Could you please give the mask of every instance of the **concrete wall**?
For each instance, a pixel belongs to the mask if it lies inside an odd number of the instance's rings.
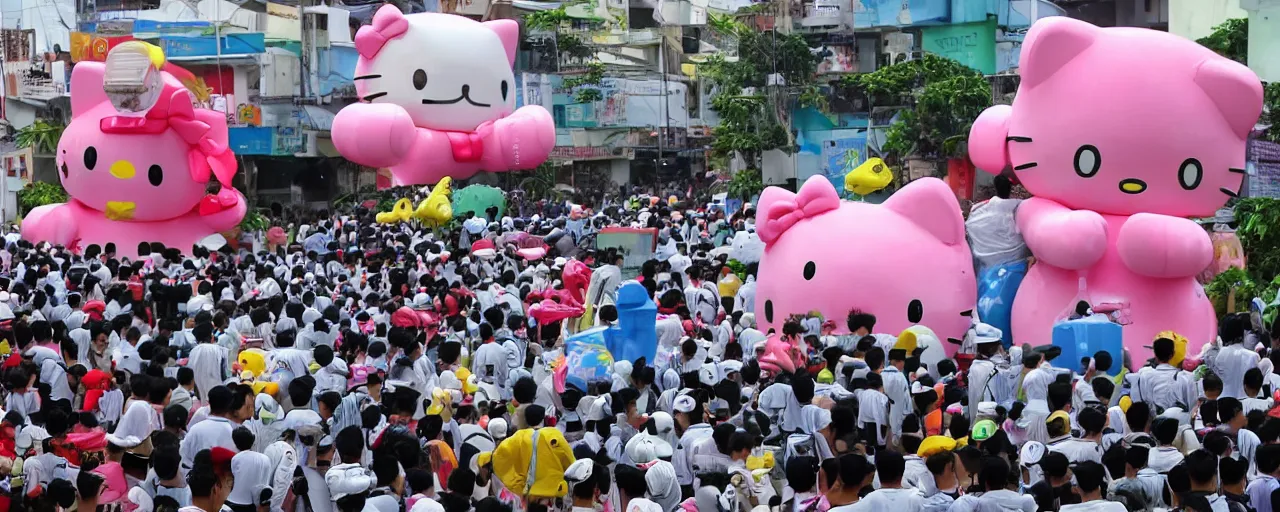
[[[1239,0],[1169,0],[1169,32],[1194,40],[1208,36],[1214,27],[1229,19],[1247,17],[1248,13],[1240,7]]]
[[[1249,11],[1249,27],[1248,60],[1249,67],[1265,82],[1280,81],[1280,59],[1275,58],[1280,49],[1280,2],[1262,0],[1249,7],[1257,7]]]

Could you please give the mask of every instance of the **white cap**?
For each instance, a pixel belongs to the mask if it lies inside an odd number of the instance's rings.
[[[1001,342],[1003,337],[1003,331],[989,324],[979,323],[974,326],[974,338],[975,344],[984,344]]]
[[[505,419],[501,418],[494,418],[489,421],[487,427],[488,433],[493,437],[496,442],[506,438],[508,434],[508,425]]]
[[[1043,457],[1046,451],[1045,445],[1037,441],[1030,441],[1022,446],[1019,456],[1022,466],[1030,466],[1039,463]]]
[[[586,481],[592,477],[594,466],[594,460],[585,458],[583,459],[578,459],[565,470],[564,479],[572,485],[578,483]]]
[[[696,398],[686,394],[684,395],[680,395],[673,401],[673,409],[675,412],[686,413],[692,412],[696,406]]]

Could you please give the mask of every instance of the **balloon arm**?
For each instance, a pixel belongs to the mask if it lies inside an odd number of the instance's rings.
[[[1214,251],[1211,239],[1204,229],[1189,219],[1149,213],[1138,213],[1128,218],[1119,231],[1116,244],[1121,259],[1130,270],[1141,275],[1158,278],[1171,278],[1194,277],[1207,268],[1213,259]]]
[[[247,211],[247,202],[245,198],[238,190],[233,190],[235,201],[231,206],[226,208],[219,212],[201,216],[201,218],[205,224],[216,232],[220,232],[229,230],[237,226],[243,219]]]
[[[403,163],[415,144],[418,130],[406,111],[401,107],[391,104],[374,104],[356,103],[344,107],[334,118],[332,130],[334,144],[343,156],[357,163],[372,167],[391,167]]]
[[[1033,197],[1020,204],[1016,214],[1017,225],[1033,255],[1039,260],[1053,266],[1071,270],[1087,269],[1099,261],[1107,249],[1107,223],[1098,213],[1088,210],[1072,210],[1051,200]]]
[[[23,237],[33,241],[47,241],[57,245],[69,246],[77,237],[78,231],[74,216],[74,206],[67,203],[60,203],[40,206],[27,213],[23,219],[21,225]]]

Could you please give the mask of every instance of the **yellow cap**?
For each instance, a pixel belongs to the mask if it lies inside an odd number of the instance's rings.
[[[11,347],[8,341],[6,340],[4,341],[0,341],[0,355],[8,355],[12,353]]]
[[[424,411],[428,415],[440,415],[443,411],[446,402],[451,402],[451,397],[447,390],[441,388],[437,388],[433,391],[431,405]]]
[[[916,454],[921,457],[927,457],[945,451],[954,451],[957,445],[957,441],[949,437],[940,435],[934,435],[926,438],[922,441]]]
[[[1132,404],[1132,400],[1130,396],[1126,395],[1121,397],[1118,404],[1122,411],[1126,413]]]
[[[1060,410],[1054,412],[1048,416],[1045,423],[1050,423],[1057,419],[1061,419],[1065,421],[1069,424],[1070,420],[1069,415],[1065,412]]]

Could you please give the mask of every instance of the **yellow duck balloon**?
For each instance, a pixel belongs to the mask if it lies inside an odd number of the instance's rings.
[[[421,221],[433,225],[442,225],[447,223],[454,217],[450,199],[451,191],[450,187],[451,183],[451,177],[444,177],[434,187],[428,197],[421,202],[415,213],[416,218]]]
[[[893,173],[880,157],[872,157],[848,173],[844,179],[845,190],[861,196],[865,196],[887,187],[893,181]]]
[[[381,224],[391,224],[410,221],[413,218],[414,210],[410,199],[405,198],[398,201],[390,212],[381,212],[376,215],[376,221]]]

